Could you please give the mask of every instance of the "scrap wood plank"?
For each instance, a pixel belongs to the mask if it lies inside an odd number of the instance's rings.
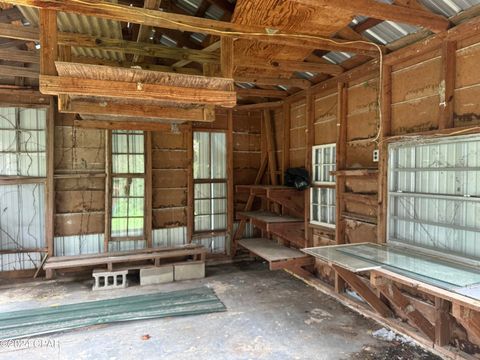
[[[392,312],[388,306],[379,298],[377,296],[372,289],[367,286],[356,274],[349,271],[336,265],[332,265],[332,266],[341,278],[347,282],[367,303],[371,305],[374,310],[375,310],[384,317],[388,317],[392,315]]]
[[[433,341],[435,341],[435,326],[423,316],[401,292],[390,280],[377,277],[374,277],[374,286],[393,304],[400,308],[407,318],[424,333],[427,337]]]

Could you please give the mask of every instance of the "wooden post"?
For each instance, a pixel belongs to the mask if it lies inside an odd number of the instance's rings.
[[[290,138],[291,116],[291,107],[289,102],[285,101],[283,104],[283,138],[282,161],[282,184],[284,184],[284,174],[286,170],[290,167]]]
[[[310,175],[312,175],[312,148],[314,144],[315,139],[314,138],[314,98],[311,93],[311,89],[307,89],[306,92],[306,137],[306,146],[305,163],[305,167]],[[311,215],[310,212],[310,191],[304,191],[304,225],[305,247],[308,247],[311,239],[310,230],[309,224]]]
[[[144,216],[145,220],[145,227],[144,225],[147,248],[153,248],[152,233],[152,203],[153,199],[152,188],[152,134],[150,131],[146,131],[145,134],[145,212]]]
[[[194,200],[193,161],[193,129],[191,123],[189,123],[186,132],[185,132],[187,148],[187,239],[187,243],[191,243],[193,235],[194,223]]]
[[[112,199],[111,200],[112,191],[112,132],[109,130],[105,130],[105,214],[104,245],[104,252],[108,252],[110,237],[111,239],[111,209]]]
[[[435,343],[440,346],[444,346],[449,344],[451,340],[451,334],[450,321],[451,323],[450,314],[450,302],[440,298],[436,297],[435,300]]]
[[[54,253],[54,233],[55,211],[54,163],[54,155],[55,149],[54,144],[55,122],[56,107],[55,100],[51,97],[46,126],[47,128],[47,147],[46,156],[47,168],[45,222],[45,233],[48,255],[53,257]],[[56,11],[40,9],[39,14],[40,35],[39,39],[41,44],[40,57],[40,74],[45,75],[57,75],[55,64],[57,57],[57,16]],[[52,278],[55,274],[50,270],[46,272],[47,278]]]
[[[445,41],[442,45],[442,67],[441,92],[441,97],[439,127],[441,130],[454,127],[454,95],[456,75],[456,57],[457,43],[454,41]]]
[[[233,136],[233,112],[230,108],[227,112],[227,230],[228,236],[230,243],[227,249],[227,254],[231,253],[233,237],[234,214],[235,206],[234,208],[235,198],[234,194],[233,163],[234,148],[233,145],[234,141]]]
[[[231,37],[221,37],[221,69],[222,77],[226,78],[233,79],[234,69],[234,39]]]
[[[336,171],[346,170],[347,129],[347,121],[348,101],[347,97],[348,91],[347,83],[339,82],[337,88],[337,94],[338,98],[337,103],[337,131],[336,154]],[[336,176],[336,217],[335,236],[337,244],[345,244],[345,223],[343,217],[344,207],[343,198],[343,194],[345,190],[346,180],[344,176]],[[344,291],[345,285],[344,279],[338,276],[336,272],[335,281],[335,290],[340,293]]]
[[[382,84],[380,85],[381,99],[380,109],[382,116],[382,121],[379,128],[378,141],[379,158],[378,199],[377,230],[377,243],[385,243],[387,238],[386,230],[387,226],[387,215],[388,185],[387,179],[388,171],[388,146],[384,140],[391,132],[392,102],[392,66],[388,65],[384,65],[382,69]]]
[[[263,114],[264,118],[264,124],[265,128],[266,140],[268,159],[268,163],[270,178],[271,185],[278,185],[277,178],[277,168],[275,150],[275,146],[273,136],[274,136],[272,124],[272,119],[271,115],[270,110],[264,110]]]

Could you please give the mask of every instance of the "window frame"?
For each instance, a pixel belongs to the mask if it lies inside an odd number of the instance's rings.
[[[228,225],[228,176],[227,169],[228,155],[227,153],[228,149],[227,140],[228,142],[226,131],[222,130],[199,129],[195,129],[192,134],[192,153],[193,157],[192,162],[192,184],[193,188],[192,193],[192,235],[213,234],[222,234],[226,233]],[[211,165],[213,156],[211,142],[212,144],[212,134],[224,134],[224,146],[225,144],[224,153],[224,160],[225,178],[212,178],[212,168],[210,167],[210,178],[195,178],[195,147],[194,145],[196,133],[203,133],[208,134],[209,142],[208,148],[209,156],[209,165]],[[195,213],[196,209],[196,200],[210,200],[210,214],[204,214],[198,215]],[[195,219],[199,216],[205,216],[210,215],[210,228],[208,229],[197,230],[195,224]],[[210,185],[210,197],[206,198],[196,198],[195,193],[196,185],[203,185],[207,184]],[[225,197],[212,197],[211,188],[214,184],[224,184],[225,188]],[[225,215],[225,227],[212,229],[212,219],[214,215]],[[225,201],[225,212],[217,213],[212,213],[213,205],[213,201],[222,199]]]
[[[312,146],[312,179],[310,191],[310,224],[316,225],[332,229],[336,229],[336,223],[337,219],[335,217],[335,223],[330,223],[319,220],[313,220],[314,209],[314,205],[318,206],[317,215],[318,219],[321,219],[321,189],[326,189],[329,191],[333,191],[333,197],[335,202],[334,206],[328,203],[326,204],[327,208],[334,207],[336,210],[336,176],[330,175],[333,181],[315,181],[318,170],[326,166],[333,166],[333,172],[336,168],[336,164],[326,164],[322,162],[316,163],[315,154],[318,149],[333,149],[333,154],[335,154],[334,161],[336,158],[336,143],[331,143],[329,144],[325,144]],[[318,203],[314,203],[314,191],[318,191]],[[336,214],[334,211],[334,217]]]
[[[147,135],[145,131],[129,130],[112,130],[110,134],[111,138],[110,151],[109,155],[111,160],[111,167],[108,182],[110,190],[109,193],[109,224],[109,237],[108,241],[147,241],[147,226],[146,222],[147,218],[147,203],[146,199],[147,193],[147,165],[146,161],[147,153]],[[113,201],[115,198],[121,199],[126,197],[128,204],[130,199],[143,199],[143,216],[129,216],[127,207],[127,216],[113,217]],[[117,172],[114,171],[114,162],[113,160],[115,155],[143,155],[143,172]],[[143,179],[143,196],[138,195],[114,196],[113,185],[115,179],[125,179],[128,181],[132,181],[132,179]],[[129,219],[143,218],[143,226],[141,235],[128,235],[129,225]],[[130,144],[129,135],[138,136],[143,136],[143,153],[131,152],[129,150]],[[126,219],[127,223],[125,236],[113,236],[113,219]],[[114,152],[114,145],[113,137],[119,134],[123,136],[127,136],[127,147],[126,151]],[[130,161],[128,159],[128,166],[130,165]]]

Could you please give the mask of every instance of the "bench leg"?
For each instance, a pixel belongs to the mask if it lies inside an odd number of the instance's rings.
[[[50,280],[54,278],[55,276],[55,270],[51,269],[46,269],[45,272],[45,276],[47,280]]]

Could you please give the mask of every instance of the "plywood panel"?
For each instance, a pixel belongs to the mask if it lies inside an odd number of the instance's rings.
[[[347,127],[347,141],[362,139],[374,138],[377,132],[378,122],[378,79],[369,79],[349,88],[348,92]]]
[[[438,128],[438,121],[440,113],[440,106],[439,108],[440,98],[437,94],[433,96],[407,102],[396,104],[392,106],[392,134],[396,135],[408,133],[433,130]]]
[[[321,95],[317,95],[314,101],[314,144],[316,145],[327,144],[336,142],[337,125],[337,102],[338,94],[334,93],[323,96]]]
[[[153,169],[184,169],[188,167],[187,150],[164,150],[154,149],[152,153],[152,165]]]
[[[173,169],[161,170],[155,169],[151,172],[153,173],[153,179],[152,183],[154,188],[178,188],[187,186],[187,173],[186,169]]]
[[[347,144],[347,168],[351,169],[360,168],[374,168],[378,166],[378,163],[373,162],[373,152],[376,146],[374,142],[368,141],[363,142],[351,143]]]
[[[154,209],[153,214],[153,228],[157,229],[160,228],[177,227],[186,225],[187,214],[186,213],[186,208],[170,208],[168,209]]]
[[[169,189],[171,188],[164,189],[160,189],[158,188],[153,190],[153,196],[152,205],[154,209],[168,208],[175,207],[181,207],[187,205],[187,193],[186,189]]]
[[[95,213],[81,214],[55,215],[55,236],[68,236],[82,234],[98,234],[104,232],[104,214],[99,212]]]

